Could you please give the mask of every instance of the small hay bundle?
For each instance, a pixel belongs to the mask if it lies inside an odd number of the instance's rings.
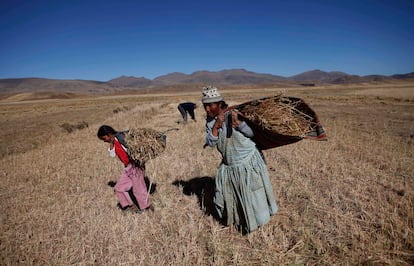
[[[254,140],[260,149],[268,149],[296,142],[304,138],[308,138],[308,136],[318,129],[318,137],[322,136],[323,131],[316,114],[302,99],[293,97],[286,97],[281,95],[278,95],[248,102],[232,107],[238,110],[242,115],[242,119],[246,121],[252,128],[255,134]]]
[[[132,159],[137,163],[142,164],[149,160],[154,158],[161,154],[165,150],[166,144],[166,136],[160,132],[153,129],[147,128],[131,128],[125,135],[125,140],[128,147],[128,153],[131,159]]]

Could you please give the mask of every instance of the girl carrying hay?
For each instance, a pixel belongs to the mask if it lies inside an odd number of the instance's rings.
[[[244,233],[249,233],[270,221],[270,216],[276,213],[278,209],[275,201],[271,184],[264,160],[252,139],[254,134],[251,128],[245,122],[238,120],[238,113],[234,110],[229,110],[227,105],[215,87],[203,87],[202,95],[203,93],[202,101],[207,114],[206,131],[206,145],[213,147],[216,146],[222,156],[222,162],[219,167],[215,178],[216,190],[214,198],[215,206],[219,216],[227,226],[234,224],[238,229]]]
[[[99,129],[97,134],[98,138],[105,142],[109,143],[108,151],[110,156],[113,157],[117,156],[121,161],[125,167],[118,180],[114,188],[119,202],[118,206],[123,210],[135,210],[138,214],[143,210],[153,210],[148,194],[144,178],[144,174],[145,170],[143,165],[139,166],[133,162],[127,152],[127,147],[124,138],[124,133],[118,132],[108,125],[102,125]],[[135,205],[129,194],[131,187],[134,196],[139,206]]]

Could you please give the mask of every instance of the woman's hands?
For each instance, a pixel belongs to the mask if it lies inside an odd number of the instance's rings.
[[[216,137],[218,136],[218,128],[219,130],[222,126],[224,122],[225,118],[225,111],[221,112],[216,116],[216,120],[212,128],[211,134]]]
[[[240,120],[239,119],[239,113],[241,113],[235,110],[231,110],[232,122],[232,127],[234,128],[240,125],[241,125],[242,121]]]
[[[223,111],[224,112],[220,112],[218,116],[216,117],[216,121],[214,125],[213,124],[213,128],[219,129],[220,128],[221,128],[225,120],[225,112]]]
[[[225,121],[225,117],[228,112],[231,112],[231,117],[232,121],[231,125],[233,129],[234,128],[240,125],[242,122],[243,121],[239,120],[239,112],[235,110],[231,110],[225,109],[216,116],[216,121],[214,125],[213,124],[212,132],[213,136],[218,136],[218,129],[220,129]]]

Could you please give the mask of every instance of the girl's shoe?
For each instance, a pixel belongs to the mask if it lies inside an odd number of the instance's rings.
[[[147,210],[154,212],[154,208],[152,204],[144,210],[149,211]]]
[[[123,207],[122,207],[120,203],[117,203],[117,207],[123,211],[127,210],[132,207],[131,205]]]
[[[128,212],[126,211],[136,212],[141,211],[138,207],[134,205],[130,205],[123,207],[119,204],[121,203],[119,203],[118,202],[117,207],[123,211]]]
[[[150,205],[150,206],[142,210],[142,209],[137,208],[137,211],[136,209],[135,213],[140,214],[144,212],[145,211],[149,211],[154,212],[154,208],[153,205]]]

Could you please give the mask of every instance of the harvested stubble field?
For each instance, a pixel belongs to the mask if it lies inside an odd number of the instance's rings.
[[[135,95],[66,100],[12,102],[5,100],[0,101],[2,132],[0,192],[1,208],[0,260],[2,265],[132,265],[330,265],[335,264],[414,265],[414,143],[414,83],[398,83],[289,89],[284,94],[304,98],[319,115],[330,141],[320,142],[306,140],[265,152],[268,169],[280,210],[267,225],[245,237],[231,228],[222,226],[206,213],[211,205],[211,186],[220,157],[216,149],[204,148],[204,109],[196,109],[197,122],[185,125],[176,123],[181,119],[176,105],[181,101],[199,101],[199,93],[183,95]],[[96,130],[102,124],[108,124],[120,130],[135,127],[149,127],[161,131],[178,128],[167,133],[167,147],[163,154],[147,163],[147,175],[156,186],[156,192],[151,196],[156,212],[142,214],[124,213],[116,208],[116,199],[112,188],[106,184],[117,179],[122,167],[120,161],[108,157],[105,144],[96,138]],[[224,95],[230,104],[238,104],[255,98],[274,95],[282,90],[269,88],[250,91],[224,91]],[[89,127],[70,133],[66,132],[58,125],[86,121]]]

